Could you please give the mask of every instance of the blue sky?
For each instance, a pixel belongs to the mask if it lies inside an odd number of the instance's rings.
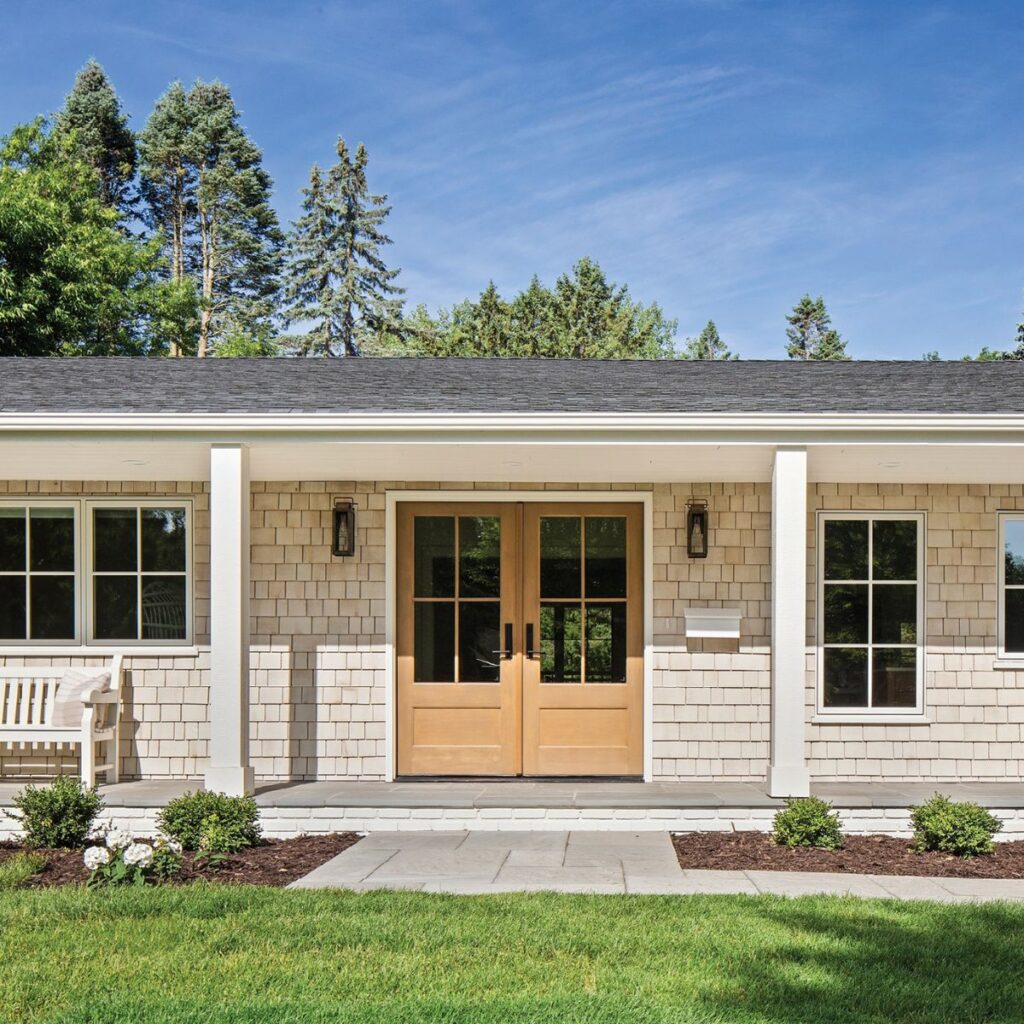
[[[371,186],[391,196],[392,263],[402,267],[408,300],[435,308],[478,293],[491,277],[507,295],[526,285],[532,272],[549,282],[582,255],[592,256],[643,301],[658,301],[686,336],[713,317],[732,348],[749,358],[780,357],[784,350],[784,314],[804,292],[822,293],[854,357],[915,358],[933,348],[945,357],[1010,345],[1024,307],[1024,9],[1020,2],[764,2],[737,0],[334,2],[117,3],[4,0],[0,56],[0,129],[59,107],[77,69],[91,56],[106,67],[137,129],[169,81],[220,78],[230,85],[252,137],[264,150],[282,220],[293,218],[312,162],[330,163],[337,134],[369,148]]]

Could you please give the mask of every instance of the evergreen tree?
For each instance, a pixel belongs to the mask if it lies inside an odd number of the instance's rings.
[[[95,170],[84,161],[69,136],[47,135],[43,120],[17,127],[10,136],[0,138],[0,355],[143,354],[159,350],[159,341],[150,336],[149,323],[158,302],[158,247],[126,236],[118,227],[118,213],[100,201]]]
[[[671,353],[675,322],[665,320],[657,305],[646,307],[632,302],[626,287],[609,283],[599,265],[585,256],[574,267],[571,275],[562,275],[555,285],[553,315],[556,349],[546,354],[567,358],[662,358]]]
[[[352,157],[343,139],[339,138],[337,146],[338,161],[324,176],[316,166],[312,169],[309,188],[303,190],[302,214],[288,236],[285,299],[287,324],[310,322],[310,330],[296,338],[299,352],[309,355],[358,355],[363,347],[392,346],[404,338],[400,323],[402,289],[394,283],[400,271],[388,269],[380,250],[392,240],[381,230],[390,211],[386,196],[370,193],[366,179],[367,152],[361,143]]]
[[[262,166],[262,155],[241,126],[238,111],[226,85],[197,81],[187,93],[180,83],[174,83],[157,104],[140,138],[144,198],[148,205],[151,224],[163,232],[169,252],[170,280],[179,282],[191,277],[202,305],[193,348],[196,354],[204,357],[230,336],[262,337],[269,331],[278,295],[282,237],[270,200],[271,179]]]
[[[494,282],[491,280],[474,307],[471,325],[470,350],[460,354],[483,356],[500,356],[510,354],[512,329],[510,309],[498,293]]]
[[[77,155],[98,173],[100,199],[104,204],[116,210],[125,218],[133,216],[136,202],[134,183],[137,160],[136,140],[116,94],[102,67],[91,59],[77,75],[74,85],[54,123],[54,134],[71,137]]]
[[[822,295],[812,300],[809,294],[805,294],[786,319],[789,325],[786,332],[788,337],[787,354],[791,359],[814,360],[845,360],[850,358],[845,352],[846,343],[832,326]]]
[[[709,320],[697,338],[688,338],[681,358],[693,360],[730,360],[739,359],[728,348],[721,338],[713,320]]]
[[[553,330],[554,298],[550,290],[544,287],[534,274],[528,287],[513,299],[510,307],[511,319],[510,355],[528,357],[544,356],[557,348]]]

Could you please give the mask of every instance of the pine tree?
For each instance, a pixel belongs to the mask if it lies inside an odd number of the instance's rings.
[[[134,183],[137,160],[136,140],[116,94],[103,68],[91,59],[79,72],[62,110],[55,116],[54,129],[55,135],[72,137],[76,153],[98,174],[100,197],[103,203],[127,218],[134,215],[136,202]]]
[[[271,179],[262,166],[262,154],[247,136],[228,88],[220,83],[196,82],[187,93],[180,83],[174,83],[157,104],[140,138],[143,188],[152,227],[162,230],[167,240],[171,281],[179,282],[189,277],[194,281],[201,306],[194,348],[199,357],[211,353],[221,341],[236,337],[265,338],[270,327],[278,296],[282,237],[270,200]]]
[[[471,350],[462,354],[482,356],[510,356],[512,326],[509,306],[500,296],[493,281],[491,280],[474,307],[472,317]]]
[[[739,358],[731,352],[721,338],[713,320],[709,320],[704,328],[696,339],[688,338],[681,357],[685,359],[696,360],[732,360]]]
[[[786,349],[788,358],[806,360],[849,360],[845,350],[846,343],[832,326],[822,295],[813,300],[806,293],[787,318],[789,326],[786,331],[789,342]]]
[[[528,357],[545,356],[556,348],[553,332],[553,315],[554,299],[552,294],[534,274],[528,287],[517,295],[511,303],[511,322],[510,355]]]
[[[367,152],[360,143],[353,158],[341,137],[337,145],[338,162],[324,175],[314,166],[308,188],[303,190],[303,213],[288,236],[285,299],[287,324],[310,322],[311,328],[296,339],[299,351],[308,355],[358,355],[364,346],[372,349],[383,337],[400,338],[401,288],[394,283],[400,271],[388,269],[379,251],[392,240],[381,230],[390,211],[386,196],[370,193],[366,179]]]

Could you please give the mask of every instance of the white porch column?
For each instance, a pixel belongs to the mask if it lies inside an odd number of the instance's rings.
[[[254,792],[254,774],[249,762],[249,630],[250,498],[248,449],[241,445],[216,445],[211,448],[210,547],[211,595],[210,620],[211,655],[210,660],[210,759],[205,778],[205,788],[233,795],[245,795]]]
[[[805,707],[807,514],[807,457],[805,448],[780,448],[776,451],[773,470],[771,523],[772,541],[772,581],[770,762],[767,781],[769,795],[777,797],[805,796],[809,794],[809,779],[805,750]]]

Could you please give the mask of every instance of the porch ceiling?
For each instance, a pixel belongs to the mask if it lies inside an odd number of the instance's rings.
[[[613,442],[604,439],[566,444],[535,442],[487,442],[343,441],[297,440],[280,443],[254,443],[251,447],[251,477],[260,480],[386,480],[390,481],[606,483],[696,481],[770,481],[775,444],[675,442]],[[201,441],[96,437],[73,441],[67,438],[48,440],[5,439],[0,445],[0,480],[58,481],[69,480],[186,481],[209,479],[209,444]],[[906,482],[999,483],[1024,481],[1024,444],[972,443],[968,444],[808,444],[808,476],[811,481],[846,482]]]

